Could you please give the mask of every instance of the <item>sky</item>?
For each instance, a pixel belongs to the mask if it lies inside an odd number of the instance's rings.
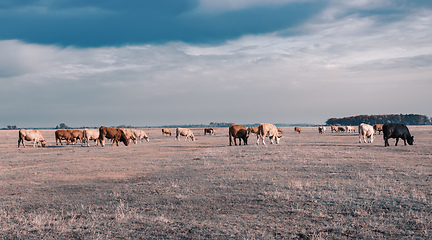
[[[432,118],[432,1],[428,0],[172,0],[147,1],[93,0],[1,0],[0,6],[0,128],[12,125],[19,127],[54,127],[62,123],[72,127],[129,125],[136,126],[154,126],[184,124],[207,124],[211,122],[231,122],[239,124],[265,123],[297,123],[324,124],[327,119],[367,114],[424,114]]]

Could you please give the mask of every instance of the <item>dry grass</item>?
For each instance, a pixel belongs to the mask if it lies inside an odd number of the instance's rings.
[[[108,146],[104,148],[75,146],[53,147],[54,135],[51,130],[43,131],[52,147],[16,149],[17,131],[0,131],[0,185],[2,193],[0,204],[0,236],[6,239],[50,239],[69,238],[92,239],[205,239],[372,239],[431,238],[432,220],[432,187],[430,183],[432,175],[432,126],[411,126],[411,131],[416,141],[414,146],[392,146],[385,148],[381,136],[377,136],[373,144],[359,144],[357,134],[331,134],[319,135],[315,128],[303,128],[300,135],[287,128],[280,145],[256,146],[253,135],[248,146],[228,147],[227,129],[217,129],[218,136],[203,136],[202,130],[195,130],[196,142],[174,141],[174,137],[161,137],[159,129],[145,129],[152,140],[148,143],[116,147]]]

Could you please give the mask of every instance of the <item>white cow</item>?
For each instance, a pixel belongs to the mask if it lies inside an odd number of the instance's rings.
[[[177,128],[176,131],[176,135],[175,139],[180,141],[179,137],[180,135],[182,136],[186,136],[185,141],[189,138],[193,141],[195,141],[195,138],[193,133],[190,129],[186,128]]]
[[[19,148],[21,141],[24,148],[25,146],[25,141],[23,140],[30,141],[34,141],[33,147],[35,147],[37,143],[38,147],[40,142],[43,148],[44,147],[46,146],[46,142],[42,133],[38,130],[32,130],[20,129],[19,131],[18,148]]]
[[[279,143],[279,139],[283,136],[279,136],[278,134],[278,130],[276,126],[272,124],[267,123],[263,123],[259,125],[258,129],[257,138],[257,143],[255,144],[259,145],[259,141],[261,138],[263,145],[265,145],[265,141],[264,140],[267,134],[268,134],[272,145],[273,143],[274,138],[277,145]]]
[[[133,130],[136,138],[137,138],[141,143],[144,138],[147,142],[149,142],[149,138],[146,133],[142,130]]]
[[[373,138],[374,131],[373,126],[369,125],[370,124],[361,123],[358,130],[359,132],[359,143],[361,143],[363,138],[364,143],[369,142],[369,143],[373,143]]]
[[[356,131],[355,127],[351,126],[346,126],[346,131],[350,133],[352,132],[356,132]]]
[[[89,142],[90,140],[94,140],[96,144],[96,146],[98,146],[99,130],[100,129],[84,129],[83,132],[83,137],[82,146],[84,146],[84,143],[87,143],[87,146],[89,146]]]

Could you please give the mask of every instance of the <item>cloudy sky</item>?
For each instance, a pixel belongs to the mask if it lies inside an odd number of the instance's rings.
[[[25,1],[1,0],[0,8],[0,128],[9,125],[20,127],[53,127],[63,122],[72,127],[110,125],[156,126],[170,124],[206,124],[210,122],[261,123],[305,123],[322,124],[329,118],[367,114],[418,113],[432,117],[432,0],[164,0],[152,1],[132,0],[128,1],[112,0],[39,0]]]

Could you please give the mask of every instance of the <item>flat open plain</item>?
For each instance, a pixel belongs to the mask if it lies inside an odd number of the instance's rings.
[[[49,147],[32,148],[32,142],[26,142],[27,148],[17,148],[18,130],[0,130],[0,235],[2,239],[62,239],[66,238],[93,239],[341,239],[423,239],[432,238],[432,126],[408,126],[415,140],[413,146],[404,146],[403,141],[395,148],[394,139],[390,139],[390,147],[385,148],[382,135],[377,135],[372,144],[358,143],[358,134],[334,133],[319,134],[316,127],[304,127],[301,134],[294,133],[293,128],[285,128],[280,145],[270,145],[267,137],[266,146],[256,145],[256,137],[253,133],[247,146],[229,146],[228,128],[218,128],[216,136],[203,135],[203,129],[193,129],[198,141],[175,141],[173,136],[162,136],[160,129],[145,129],[151,141],[125,147],[121,142],[118,147],[114,145],[83,147],[79,145],[55,146],[54,130],[42,130]]]

